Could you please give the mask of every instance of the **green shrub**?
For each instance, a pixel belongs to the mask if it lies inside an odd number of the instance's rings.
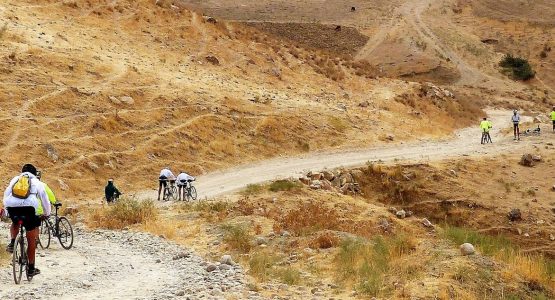
[[[250,184],[240,193],[245,196],[254,195],[261,193],[263,190],[263,186],[259,184]]]
[[[271,275],[273,266],[276,264],[279,258],[273,254],[267,251],[254,252],[249,260],[249,274],[258,279],[262,281],[268,280]]]
[[[504,69],[504,72],[507,72],[513,79],[525,81],[531,79],[535,76],[535,73],[527,60],[519,57],[515,57],[508,53],[501,61],[499,65]]]
[[[295,189],[299,189],[301,186],[301,184],[297,182],[293,182],[289,180],[279,180],[272,182],[269,187],[269,190],[273,192],[284,191],[289,191]]]
[[[288,268],[283,268],[278,270],[277,273],[279,280],[284,283],[290,285],[297,285],[300,283],[301,279],[300,273],[298,270],[291,267],[286,267]]]

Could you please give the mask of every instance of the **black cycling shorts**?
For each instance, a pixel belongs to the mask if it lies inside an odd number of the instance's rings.
[[[167,177],[165,176],[160,176],[159,179],[159,185],[160,189],[162,187],[166,187],[167,185]]]
[[[17,224],[21,220],[23,221],[23,225],[26,231],[31,231],[41,226],[41,218],[35,214],[34,209],[30,210],[26,207],[10,207],[6,209],[8,209],[8,213],[13,224]]]

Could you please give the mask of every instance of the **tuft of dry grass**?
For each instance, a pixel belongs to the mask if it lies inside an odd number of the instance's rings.
[[[322,204],[311,201],[302,203],[295,209],[289,211],[279,218],[278,222],[282,228],[289,230],[299,235],[303,235],[325,229],[333,230],[338,228],[340,224],[339,216],[336,210],[329,208]]]
[[[0,266],[2,266],[6,265],[10,262],[11,256],[7,251],[5,251],[7,245],[2,241],[0,241]]]
[[[309,246],[314,249],[326,249],[338,246],[340,242],[340,239],[334,233],[330,232],[325,232],[321,234],[320,234],[309,243]]]
[[[245,225],[241,224],[227,224],[220,226],[224,233],[223,241],[227,244],[233,249],[239,251],[243,253],[248,253],[252,247],[251,242],[253,238],[248,229]]]
[[[125,198],[120,200],[113,205],[99,208],[95,208],[89,211],[86,217],[86,223],[89,227],[93,228],[122,229],[128,226],[133,225],[156,221],[159,212],[154,202],[150,200],[145,201],[141,201],[134,199],[127,199]]]
[[[272,274],[272,269],[277,262],[279,261],[279,257],[267,250],[259,251],[254,253],[250,256],[249,263],[249,274],[257,279],[261,281],[265,281],[269,279]]]

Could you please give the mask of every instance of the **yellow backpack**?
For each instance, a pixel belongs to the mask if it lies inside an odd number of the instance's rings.
[[[12,191],[12,195],[17,198],[21,199],[25,199],[28,198],[31,193],[31,180],[29,176],[30,175],[21,175],[17,181],[13,186]]]

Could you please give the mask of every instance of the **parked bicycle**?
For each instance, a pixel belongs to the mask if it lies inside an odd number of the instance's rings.
[[[170,199],[177,200],[178,196],[178,193],[175,180],[167,180],[168,184],[165,185],[163,193],[163,201],[169,201]]]
[[[42,249],[47,249],[50,245],[52,236],[58,238],[60,244],[64,249],[68,250],[72,247],[73,243],[73,230],[71,225],[68,219],[64,216],[58,217],[58,210],[63,204],[59,202],[54,204],[55,210],[55,214],[46,219],[42,221],[39,231],[39,235],[38,242]]]
[[[192,183],[194,180],[189,179],[188,181],[187,179],[187,183],[184,187],[185,191],[185,197],[184,197],[186,201],[193,200],[197,200],[197,193],[196,189],[192,184]]]

